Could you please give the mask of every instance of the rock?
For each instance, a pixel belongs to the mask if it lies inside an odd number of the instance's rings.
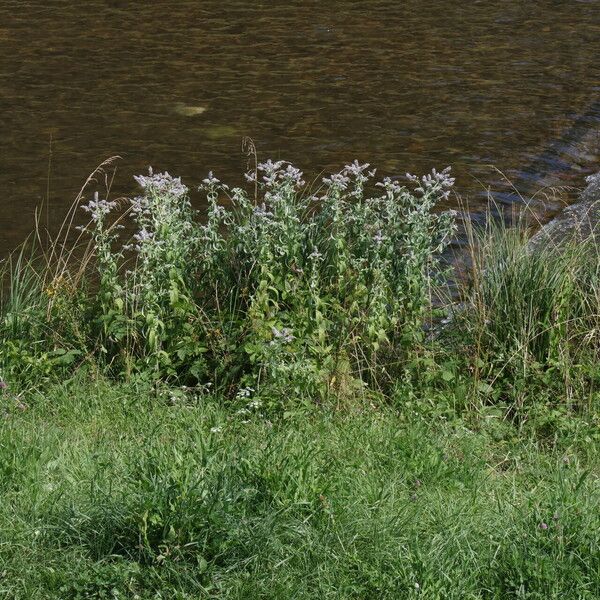
[[[600,244],[600,172],[586,178],[587,186],[577,202],[567,207],[533,236],[529,242],[529,247],[533,250],[540,249],[550,244],[558,246],[567,241],[580,241],[589,240],[592,236]]]
[[[209,139],[214,140],[220,140],[228,137],[232,137],[236,135],[238,131],[235,126],[229,125],[217,125],[208,126],[204,131],[204,135]]]
[[[200,115],[207,111],[207,107],[198,105],[199,106],[187,105],[180,103],[176,103],[173,107],[174,112],[180,116],[191,117]]]

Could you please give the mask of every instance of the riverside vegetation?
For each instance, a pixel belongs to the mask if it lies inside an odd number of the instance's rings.
[[[457,214],[438,210],[454,185],[449,170],[408,178],[406,187],[388,178],[377,182],[369,166],[354,162],[309,192],[300,171],[288,163],[266,161],[247,174],[250,191],[229,188],[210,174],[201,184],[209,205],[204,220],[193,212],[184,183],[166,173],[139,176],[140,196],[126,202],[95,197],[83,206],[90,219],[73,240],[74,207],[56,241],[41,252],[21,252],[6,263],[0,327],[0,598],[600,598],[599,382],[600,262],[595,240],[530,251],[526,228],[490,224],[478,231],[466,223],[471,252],[468,273],[459,289],[460,311],[444,300],[449,272],[440,258],[456,232]],[[123,226],[134,234],[123,244]]]

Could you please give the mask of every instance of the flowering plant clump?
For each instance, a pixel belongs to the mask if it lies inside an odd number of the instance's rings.
[[[203,352],[201,343],[192,325],[197,316],[197,308],[192,298],[193,279],[200,266],[194,261],[198,238],[198,229],[188,196],[188,189],[179,178],[172,177],[168,172],[155,174],[150,169],[148,175],[135,177],[143,193],[131,200],[131,214],[137,230],[127,248],[133,250],[136,256],[135,268],[130,272],[127,300],[133,313],[141,320],[145,348],[157,368],[172,371],[180,361],[194,372],[198,369],[199,354]]]
[[[248,409],[244,390],[252,390],[252,406],[267,410],[273,402],[281,408],[300,399],[318,400],[387,383],[421,340],[432,280],[437,270],[437,259],[454,234],[454,215],[437,210],[437,204],[448,196],[454,182],[448,169],[419,178],[409,175],[405,185],[388,178],[376,182],[374,168],[356,161],[322,180],[320,187],[307,194],[302,171],[285,161],[267,161],[245,175],[253,191],[228,187],[210,172],[199,187],[207,198],[206,219],[198,219],[190,203],[188,187],[168,173],[149,173],[135,178],[141,192],[130,200],[125,216],[116,214],[120,204],[96,196],[81,208],[91,217],[83,231],[90,236],[97,275],[89,280],[93,292],[83,306],[88,347],[82,349],[86,356],[98,357],[122,374],[143,373],[159,379],[176,379],[183,385],[211,384]],[[123,245],[121,224],[126,217],[135,231]]]
[[[369,198],[364,192],[376,172],[356,161],[324,179],[321,188],[312,197],[302,193],[303,174],[285,161],[267,161],[246,175],[248,180],[256,184],[258,195],[253,199],[241,188],[230,190],[211,175],[200,188],[207,193],[209,208],[207,224],[201,226],[200,263],[207,266],[203,275],[206,288],[222,307],[232,307],[234,311],[220,314],[217,339],[222,341],[220,365],[245,366],[244,375],[258,391],[268,389],[273,397],[321,396],[335,390],[362,387],[388,376],[422,334],[424,312],[428,304],[430,281],[436,267],[436,259],[450,241],[454,231],[454,215],[434,211],[438,202],[446,198],[454,182],[448,169],[418,179],[408,175],[409,188],[387,178],[375,185],[382,193]],[[219,204],[220,198],[227,198],[227,204]]]

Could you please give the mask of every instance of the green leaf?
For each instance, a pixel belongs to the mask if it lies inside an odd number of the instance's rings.
[[[492,393],[493,391],[493,387],[489,384],[483,381],[479,381],[477,384],[477,390],[482,393],[488,395]]]
[[[454,374],[450,371],[445,370],[445,371],[442,372],[442,379],[447,382],[453,381],[455,378]]]

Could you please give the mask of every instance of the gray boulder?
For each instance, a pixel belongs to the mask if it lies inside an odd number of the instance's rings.
[[[534,250],[550,245],[559,246],[566,241],[581,241],[588,240],[593,236],[600,244],[600,172],[586,178],[587,186],[577,202],[567,207],[533,236],[529,242],[529,247]]]

